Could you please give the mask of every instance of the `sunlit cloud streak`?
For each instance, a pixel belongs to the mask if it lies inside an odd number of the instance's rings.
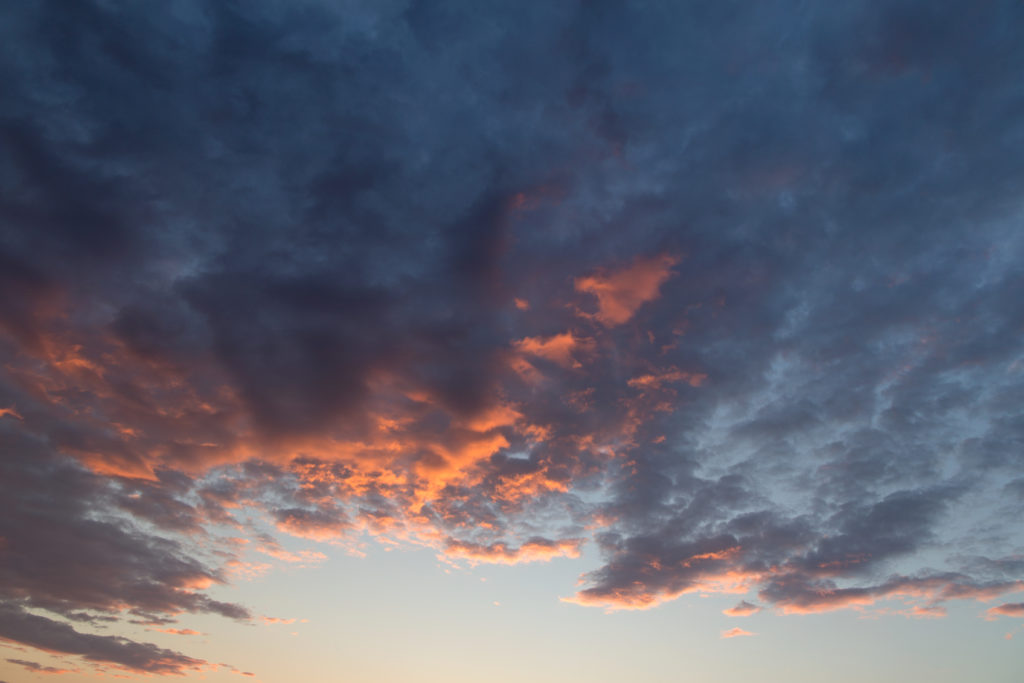
[[[34,674],[53,675],[57,675],[75,672],[71,669],[64,669],[56,667],[41,665],[35,662],[13,658],[9,658],[5,661],[21,666]]]
[[[725,639],[739,637],[748,636],[752,636],[756,635],[755,633],[742,629],[738,627],[734,627],[734,628],[727,630],[721,632],[721,638]]]
[[[583,539],[567,539],[556,541],[540,538],[532,538],[518,547],[512,548],[500,542],[489,545],[483,545],[449,539],[444,548],[446,556],[453,559],[465,559],[472,563],[518,564],[523,562],[546,561],[558,557],[579,557],[580,549]]]
[[[988,609],[987,611],[987,615],[992,618],[999,616],[1024,617],[1024,603],[1007,603]]]

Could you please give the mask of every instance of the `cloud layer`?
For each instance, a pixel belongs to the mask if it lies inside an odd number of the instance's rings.
[[[1021,3],[854,3],[816,7],[781,0],[741,9],[703,2],[646,5],[382,2],[356,8],[313,1],[228,3],[185,0],[145,7],[33,2],[7,8],[0,26],[0,178],[0,451],[0,638],[104,666],[169,675],[206,667],[209,663],[111,632],[129,625],[168,625],[199,612],[248,621],[251,608],[214,599],[217,586],[276,562],[314,564],[323,556],[286,552],[274,534],[342,544],[368,534],[385,542],[427,545],[454,564],[535,562],[578,557],[591,542],[601,556],[567,601],[610,609],[646,609],[691,592],[736,594],[729,616],[869,608],[896,600],[910,614],[938,616],[950,600],[1001,600],[988,616],[1019,616],[1024,579],[1024,414],[1021,202],[1024,87],[1019,83]]]

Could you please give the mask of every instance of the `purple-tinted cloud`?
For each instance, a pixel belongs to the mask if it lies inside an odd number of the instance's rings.
[[[88,661],[113,664],[129,670],[157,674],[180,674],[205,667],[206,662],[146,643],[140,643],[116,636],[103,636],[79,632],[66,624],[3,605],[0,609],[0,638],[25,644],[45,651],[79,655]]]
[[[41,665],[35,662],[18,659],[8,658],[6,661],[20,666],[36,674],[47,674],[56,675],[73,672],[72,670],[55,667]]]

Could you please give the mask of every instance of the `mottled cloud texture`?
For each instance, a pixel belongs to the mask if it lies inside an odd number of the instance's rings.
[[[949,600],[999,601],[987,616],[1019,616],[1024,577],[1024,269],[1022,25],[1022,2],[664,3],[203,2],[119,3],[84,1],[7,3],[0,19],[0,472],[0,639],[70,657],[75,666],[173,675],[214,665],[125,635],[129,626],[183,628],[194,613],[247,621],[258,608],[215,600],[216,587],[285,563],[316,564],[321,553],[291,554],[277,540],[287,535],[343,545],[368,536],[390,543],[427,545],[453,564],[589,560],[580,584],[550,597],[607,609],[646,609],[691,593],[735,593],[732,616],[883,608],[941,617]]]

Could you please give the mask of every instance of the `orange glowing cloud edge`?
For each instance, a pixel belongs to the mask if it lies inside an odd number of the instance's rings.
[[[81,669],[73,668],[63,668],[39,665],[38,663],[14,658],[8,658],[7,661],[22,667],[37,676],[42,675],[60,675],[74,673],[79,673]]]
[[[82,427],[81,433],[91,435],[84,443],[55,443],[58,448],[98,474],[106,476],[156,480],[156,470],[173,450],[175,468],[187,470],[206,470],[215,465],[251,457],[257,452],[235,453],[239,441],[232,435],[248,433],[237,398],[226,383],[216,386],[206,397],[198,395],[190,384],[174,370],[151,363],[131,353],[113,337],[103,337],[90,342],[90,347],[66,342],[59,333],[44,335],[35,355],[16,368],[8,368],[18,388],[34,400]],[[129,383],[137,393],[131,399],[113,386]],[[88,397],[88,402],[75,402],[68,396]],[[13,406],[11,416],[21,416]]]
[[[967,586],[939,577],[924,579],[906,579],[868,589],[846,588],[820,589],[803,596],[798,600],[777,602],[776,607],[782,614],[811,614],[846,609],[864,609],[886,600],[919,601],[924,604],[914,604],[900,613],[908,616],[938,618],[944,616],[945,610],[940,603],[952,600],[970,600],[986,602],[1000,596],[1024,590],[1024,582],[1014,582],[990,586]]]
[[[441,456],[439,463],[402,469],[401,464],[383,460],[360,465],[358,458],[339,458],[338,452],[329,446],[327,453],[304,447],[301,459],[290,462],[290,472],[298,478],[300,489],[329,488],[333,496],[345,497],[362,495],[371,490],[386,495],[391,502],[399,504],[396,517],[375,517],[371,519],[353,519],[350,524],[340,520],[289,514],[276,520],[276,529],[289,535],[337,545],[340,538],[366,532],[384,543],[399,543],[439,548],[443,554],[472,561],[514,563],[545,560],[560,556],[578,557],[578,544],[574,541],[552,546],[529,542],[514,551],[507,546],[494,552],[470,552],[469,546],[443,549],[445,538],[421,512],[424,505],[444,500],[441,492],[450,484],[473,486],[479,484],[483,475],[473,468],[510,444],[498,429],[511,429],[535,441],[546,436],[543,430],[521,421],[521,414],[509,405],[499,405],[464,424],[474,432],[458,448],[436,443],[425,444]],[[489,494],[497,501],[512,505],[546,493],[568,491],[568,481],[552,479],[546,465],[525,473],[509,473],[490,483]],[[283,561],[314,563],[322,557],[309,551],[290,553],[270,548],[257,548],[257,552]],[[265,570],[265,565],[239,562],[232,567],[237,574],[257,575]],[[402,440],[404,436],[391,433],[388,438]],[[409,447],[425,448],[412,440]],[[340,475],[337,464],[346,465]],[[329,462],[317,458],[336,458]],[[338,498],[327,498],[332,504]]]
[[[566,368],[580,368],[581,364],[574,356],[574,352],[586,352],[593,349],[595,342],[590,338],[577,336],[572,331],[568,331],[547,337],[525,337],[512,342],[512,347],[520,354],[541,358]]]
[[[517,547],[512,547],[504,542],[498,542],[488,545],[449,539],[445,545],[442,559],[466,560],[473,564],[500,564],[511,565],[534,562],[546,562],[559,557],[576,558],[580,557],[581,547],[586,539],[579,538],[552,541],[536,539],[525,542]]]
[[[642,305],[660,297],[660,287],[674,274],[672,268],[681,261],[680,257],[670,254],[663,254],[647,258],[642,258],[635,261],[629,266],[613,272],[601,272],[578,278],[573,282],[577,291],[594,295],[597,299],[598,309],[595,314],[584,314],[609,327],[620,325],[630,320]]]
[[[121,664],[104,660],[86,660],[81,662],[90,666],[95,677],[127,678],[129,674],[141,674],[147,676],[183,676],[191,672],[201,673],[210,671],[215,672],[220,668],[237,669],[226,664],[216,664],[208,661],[170,652],[167,656],[153,657],[146,662],[147,666],[143,668]],[[36,674],[55,674],[82,673],[81,669],[58,670],[54,667],[40,667],[32,662],[26,664],[18,662]],[[30,647],[34,650],[58,657],[66,664],[69,656],[76,657],[81,656],[33,643]],[[24,651],[19,642],[0,636],[0,643],[10,643],[15,645],[17,649]]]
[[[17,410],[15,406],[0,408],[0,418],[9,416],[19,420],[24,421],[24,419]]]
[[[377,434],[364,441],[347,441],[330,438],[307,441],[283,448],[271,460],[294,459],[296,453],[329,461],[361,464],[347,481],[334,480],[348,495],[358,495],[381,485],[386,492],[394,487],[412,488],[410,518],[415,519],[416,511],[439,494],[451,482],[473,483],[472,467],[509,445],[508,438],[494,430],[512,430],[539,441],[546,438],[545,427],[525,424],[521,411],[513,404],[499,403],[461,424],[467,434],[454,443],[424,442],[415,434],[407,433],[409,422],[403,415],[379,414]],[[437,530],[403,530],[402,523],[385,521],[369,531],[392,534],[412,543],[442,547],[443,554],[470,561],[512,564],[579,556],[579,544],[567,543],[553,547],[527,543],[517,548],[502,544],[490,550],[475,550],[468,546],[444,547]],[[725,573],[676,592],[637,592],[597,595],[583,592],[565,601],[614,609],[649,609],[688,592],[729,593],[746,592],[756,577]],[[546,491],[566,491],[567,482],[550,480],[543,471],[506,478],[494,491],[500,497],[512,502]],[[836,594],[801,603],[779,604],[782,613],[808,613],[869,606],[881,599],[880,595]],[[350,530],[342,524],[326,526],[285,519],[277,528],[290,534],[329,543]],[[554,354],[554,358],[567,362],[578,343],[572,334],[550,338],[524,338],[532,343],[522,345],[523,351]],[[685,382],[698,387],[706,376],[673,368],[633,378],[629,384],[636,388],[651,388],[670,382]],[[97,473],[153,479],[153,471],[144,460],[142,469],[120,468],[107,457],[94,459],[89,453],[72,452]],[[410,472],[397,461],[407,452],[426,448],[441,456],[441,466],[419,466]],[[74,357],[59,364],[63,377],[86,375],[90,382],[105,376],[91,364]],[[242,462],[257,453],[256,448],[241,442],[213,462]],[[267,570],[264,564],[237,562],[228,570],[232,573],[255,575]],[[203,402],[190,409],[182,407],[171,411],[178,414],[219,412]],[[300,476],[306,485],[329,478],[312,468]],[[136,440],[140,430],[122,426],[118,431],[122,439]],[[978,592],[949,596],[988,599],[1002,592]],[[939,609],[924,607],[914,609],[916,616],[939,616]],[[212,582],[205,576],[190,587],[201,590]],[[41,393],[58,392],[61,386],[41,387]],[[416,400],[430,406],[430,397],[419,393]],[[598,449],[598,444],[580,442],[580,448]],[[637,413],[633,431],[644,417]],[[4,414],[17,417],[13,407]],[[992,614],[1003,614],[993,607]]]
[[[642,389],[658,388],[667,383],[673,383],[684,382],[693,387],[700,387],[707,378],[707,373],[695,373],[682,371],[677,368],[673,367],[658,372],[638,376],[628,380],[627,385],[633,388]]]
[[[286,625],[290,625],[296,623],[297,619],[295,618],[279,618],[275,617],[263,616],[260,620],[265,624],[270,625],[275,624]]]
[[[710,594],[746,594],[766,577],[765,573],[748,571],[738,568],[727,567],[722,569],[710,569],[698,572],[691,583],[681,588],[660,590],[646,590],[641,582],[635,581],[630,588],[597,592],[592,589],[579,590],[575,595],[561,598],[563,602],[585,606],[603,607],[608,612],[624,610],[648,610],[676,599],[684,595],[693,593]],[[733,556],[737,549],[732,548],[719,552],[694,555],[681,566],[689,566],[696,560],[720,560]],[[655,562],[650,567],[656,571],[662,569],[661,565]],[[586,574],[580,580],[586,582]]]
[[[291,452],[301,456],[289,463],[289,471],[298,478],[300,488],[312,490],[328,486],[335,499],[361,496],[373,491],[400,505],[405,522],[416,519],[425,504],[438,501],[450,483],[469,488],[480,484],[484,475],[476,467],[510,446],[509,437],[514,434],[529,443],[541,443],[549,437],[548,428],[526,422],[515,404],[501,401],[470,419],[461,421],[462,434],[446,442],[426,439],[396,422],[365,441],[345,443],[336,441],[316,442],[310,440],[292,447]],[[567,491],[570,483],[563,478],[554,479],[544,464],[527,473],[508,472],[489,483],[489,493],[496,501],[511,504],[545,493]],[[313,520],[296,518],[278,521],[278,529],[291,534],[322,541],[353,529],[340,524],[319,525]],[[377,518],[377,527],[368,530],[375,533],[389,533],[405,524],[401,521]],[[428,452],[438,456],[433,460],[414,462],[411,466],[405,461],[406,453]],[[337,465],[342,465],[344,471],[340,475]]]
[[[480,482],[473,468],[509,446],[512,433],[539,441],[547,437],[543,426],[527,424],[519,405],[500,399],[474,416],[453,421],[458,429],[442,439],[415,432],[412,418],[388,397],[399,394],[419,406],[418,410],[440,410],[439,402],[421,389],[402,386],[384,373],[375,382],[382,409],[372,415],[376,429],[355,440],[331,436],[276,443],[272,451],[260,446],[252,432],[243,431],[237,442],[220,449],[220,458],[203,461],[204,465],[245,461],[257,455],[273,462],[293,462],[296,456],[352,466],[352,474],[343,479],[309,465],[294,465],[302,486],[331,483],[339,496],[358,496],[372,490],[394,496],[404,505],[404,519],[378,520],[374,526],[287,516],[277,523],[279,531],[329,544],[357,529],[439,548],[444,555],[472,562],[512,564],[579,556],[580,538],[544,543],[528,542],[516,547],[504,541],[487,546],[463,542],[449,544],[440,532],[417,518],[424,505],[436,501],[448,484],[474,485]],[[642,305],[659,297],[661,285],[670,277],[678,257],[665,255],[639,260],[623,270],[577,279],[576,290],[596,295],[599,303],[598,321],[608,324],[622,324]],[[568,601],[620,609],[647,609],[690,592],[743,594],[759,581],[759,575],[738,570],[707,574],[684,590],[664,593],[631,591],[610,596],[582,593]],[[96,395],[106,399],[114,394],[102,386],[112,370],[84,356],[80,345],[61,352],[53,351],[52,363],[64,383],[82,382]],[[512,344],[520,356],[535,356],[569,368],[579,363],[572,354],[589,350],[593,341],[568,332],[546,337],[525,337]],[[497,498],[512,503],[548,491],[567,491],[568,483],[551,479],[543,468],[533,473],[505,476],[492,491]],[[181,394],[179,404],[163,409],[165,416],[240,414],[236,397],[224,392],[220,397],[229,407],[214,407],[198,396]],[[620,445],[599,445],[592,437],[580,438],[579,447],[615,456],[616,448],[632,445],[631,438],[653,408],[630,402]],[[780,610],[791,613],[821,611],[874,604],[876,596],[836,594],[805,604],[781,604]],[[707,376],[670,367],[627,380],[632,388],[651,389],[682,381],[699,387]],[[161,455],[151,451],[143,461],[146,470],[119,469],[110,459],[94,459],[87,453],[76,454],[98,473],[153,478],[152,461]],[[119,419],[118,437],[136,444],[146,431],[128,426],[130,419]],[[289,556],[280,551],[260,551],[278,560],[299,562],[316,559],[318,554]],[[692,557],[687,563],[728,559],[737,548]],[[410,453],[426,451],[437,456],[436,462],[420,460],[411,467],[403,460]],[[189,588],[203,589],[212,583],[204,576]],[[42,389],[57,393],[69,385],[60,383]],[[260,571],[259,566],[239,564],[237,570]],[[171,378],[170,385],[179,385],[181,379]],[[166,387],[158,382],[153,391]]]
[[[272,450],[261,445],[248,427],[238,431],[235,441],[223,444],[205,440],[197,445],[203,449],[202,464],[190,470],[196,474],[222,464],[240,463],[256,458],[306,469],[300,476],[301,486],[325,483],[342,485],[344,481],[312,466],[296,463],[296,457],[322,458],[325,462],[359,464],[346,493],[357,494],[379,485],[413,487],[411,515],[415,519],[415,508],[431,500],[449,483],[470,478],[473,466],[510,445],[505,435],[495,430],[513,430],[535,442],[547,437],[546,427],[528,424],[513,404],[499,403],[456,425],[464,432],[450,441],[423,440],[419,435],[409,432],[406,416],[383,414],[377,420],[377,433],[363,440],[306,439],[290,444],[277,442]],[[118,438],[143,455],[138,462],[119,462],[106,452],[63,449],[96,473],[105,476],[158,481],[157,467],[186,464],[165,461],[162,453],[146,444],[147,427],[128,427],[133,421],[129,415],[112,422]],[[516,548],[502,543],[481,552],[458,548],[452,555],[473,562],[512,564],[547,561],[559,557],[579,557],[582,539],[565,539],[551,542],[529,540]],[[75,385],[105,401],[113,395],[89,385],[103,381],[108,372],[96,364],[77,361],[57,364],[57,380],[43,378],[50,386],[41,386],[40,393],[60,394]],[[495,490],[512,502],[545,491],[565,491],[568,484],[547,479],[545,468],[531,473],[506,477]],[[324,525],[308,519],[286,517],[278,523],[278,529],[297,536],[330,543],[349,530],[342,523]],[[226,411],[196,397],[184,396],[177,406],[162,408],[160,417],[178,425],[191,414],[216,415]],[[441,456],[442,466],[407,468],[399,461],[406,453],[426,448]],[[315,561],[324,557],[322,553],[311,551],[292,552],[256,547],[255,551],[285,562]],[[226,576],[256,576],[267,571],[270,565],[231,559],[226,564]],[[413,532],[418,543],[441,545],[437,530]],[[201,575],[182,587],[201,591],[220,581]],[[231,413],[240,414],[236,397],[223,395]],[[167,634],[194,635],[189,629],[166,629]],[[209,663],[198,661],[188,668],[204,669]],[[421,394],[415,398],[429,406],[430,397]],[[19,417],[13,407],[3,416]],[[153,384],[152,391],[162,391],[163,385]],[[249,539],[234,539],[243,547]],[[110,412],[120,413],[120,405]]]
[[[195,394],[184,377],[133,354],[113,337],[94,342],[91,357],[81,344],[65,344],[56,334],[44,343],[43,360],[52,371],[31,377],[37,396],[50,398],[76,390],[104,403],[101,414],[110,415],[123,449],[99,447],[91,450],[64,446],[64,450],[99,475],[157,481],[157,468],[172,467],[195,475],[221,464],[240,463],[254,458],[275,462],[289,461],[298,454],[333,462],[358,463],[357,473],[345,484],[355,496],[378,484],[401,485],[420,490],[415,498],[420,506],[451,482],[465,479],[466,471],[510,444],[504,434],[486,433],[510,428],[536,442],[548,438],[549,428],[526,423],[516,405],[502,400],[457,424],[470,434],[431,440],[409,430],[412,419],[394,396],[436,409],[436,402],[421,389],[400,386],[401,380],[385,371],[377,373],[370,383],[374,395],[368,402],[379,407],[373,414],[377,430],[356,440],[329,434],[267,444],[246,420],[240,400],[226,384],[205,397]],[[512,344],[519,348],[518,358],[531,355],[565,365],[579,365],[572,353],[591,348],[594,341],[568,332],[548,337],[526,337]],[[133,378],[141,391],[162,399],[152,404],[161,406],[158,416],[139,415],[137,407],[118,404],[118,394],[110,389],[105,378],[120,373]],[[676,257],[657,257],[640,261],[610,278],[619,285],[631,287],[649,271],[663,273],[653,278],[659,282]],[[188,442],[175,441],[173,454],[162,445],[173,434],[197,432],[195,420],[199,418],[218,423],[229,420],[222,433],[205,435]],[[543,484],[536,475],[531,486],[513,482],[501,489],[518,498],[532,490],[564,490],[564,482]],[[401,459],[419,450],[434,453],[442,462],[437,467],[418,462],[411,471]],[[643,284],[640,299],[648,298],[650,287]],[[82,412],[82,420],[88,420],[91,410]],[[675,381],[670,371],[664,381]],[[5,410],[12,416],[18,414],[13,408]],[[686,375],[692,383],[698,375]]]
[[[916,605],[899,613],[905,616],[924,619],[940,619],[948,616],[948,611],[944,606],[938,605]]]

